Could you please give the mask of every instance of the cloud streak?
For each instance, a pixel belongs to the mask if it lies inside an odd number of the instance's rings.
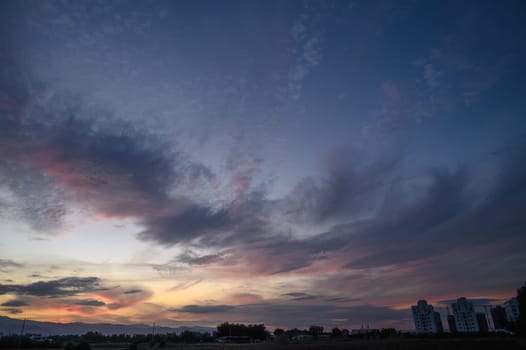
[[[107,288],[103,287],[100,279],[96,277],[68,277],[60,279],[47,281],[40,281],[25,285],[18,284],[4,285],[0,285],[0,294],[12,294],[49,297],[56,297],[73,296],[81,294],[106,290]]]

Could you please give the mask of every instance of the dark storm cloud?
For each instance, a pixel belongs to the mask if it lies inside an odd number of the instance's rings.
[[[72,296],[84,293],[106,290],[108,288],[103,287],[100,279],[96,277],[87,277],[83,278],[75,277],[62,278],[62,279],[46,281],[41,281],[25,285],[0,285],[0,294],[12,294],[38,296],[55,297]]]
[[[2,303],[1,306],[12,307],[17,307],[26,306],[29,304],[24,301],[20,300],[9,300],[9,301]]]
[[[186,305],[181,308],[173,309],[169,311],[199,314],[218,313],[222,313],[232,311],[237,307],[230,305]]]

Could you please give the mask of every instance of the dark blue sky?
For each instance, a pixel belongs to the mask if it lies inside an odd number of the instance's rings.
[[[263,322],[272,326],[303,327],[315,322],[328,326],[351,327],[365,323],[410,328],[409,305],[424,297],[432,302],[464,296],[498,300],[513,295],[525,275],[526,129],[526,46],[525,3],[521,1],[80,1],[2,1],[0,14],[0,224],[2,228],[0,283],[1,312],[42,319],[136,321],[151,320],[152,314],[168,325],[188,323],[211,325],[222,321]],[[317,321],[310,318],[312,307],[320,312]]]

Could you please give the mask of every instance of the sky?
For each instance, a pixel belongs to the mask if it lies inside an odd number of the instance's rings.
[[[222,322],[263,323],[270,328],[318,325],[353,329],[364,325],[412,329],[410,306],[423,298],[439,308],[462,296],[484,303],[498,303],[513,296],[526,279],[526,44],[526,3],[522,1],[113,1],[5,1],[0,2],[0,315],[41,321],[137,323],[214,326]]]

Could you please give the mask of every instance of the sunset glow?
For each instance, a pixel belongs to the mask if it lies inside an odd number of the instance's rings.
[[[526,68],[526,1],[485,2],[473,1],[66,1],[8,1],[0,1],[0,315],[41,321],[135,323],[216,327],[221,322],[263,323],[269,327],[308,327],[314,324],[351,329],[364,325],[412,329],[411,306],[422,298],[445,310],[446,301],[463,296],[495,305],[513,296],[526,277]]]

